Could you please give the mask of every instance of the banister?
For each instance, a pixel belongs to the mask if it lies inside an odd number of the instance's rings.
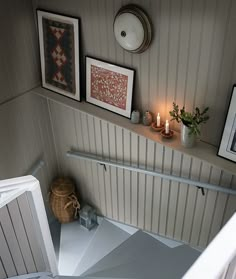
[[[177,176],[169,174],[166,174],[141,168],[123,164],[115,162],[110,161],[106,159],[102,159],[97,157],[96,155],[92,155],[87,153],[75,151],[74,150],[72,151],[67,151],[66,155],[69,157],[91,161],[105,166],[107,165],[132,171],[158,177],[169,180],[187,184],[195,186],[201,189],[206,189],[223,193],[232,195],[236,195],[236,190],[230,189],[231,188],[226,188],[216,185],[199,181],[192,180],[190,179]]]

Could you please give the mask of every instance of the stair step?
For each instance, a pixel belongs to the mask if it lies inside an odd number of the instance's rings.
[[[86,250],[81,260],[77,266],[72,276],[77,276],[83,273],[99,261],[123,242],[127,240],[130,236],[130,234],[124,231],[110,222],[104,219],[98,228],[94,236]]]
[[[53,243],[56,256],[57,260],[58,263],[59,259],[60,245],[61,229],[61,225],[58,221],[54,220],[53,222],[49,224],[51,234]]]
[[[62,224],[61,227],[60,248],[58,266],[60,276],[61,275],[66,275],[71,276],[84,254],[98,227],[96,227],[89,231],[80,225],[78,221],[72,223],[66,224]]]
[[[142,231],[139,231],[126,241],[99,262],[89,270],[82,275],[93,276],[99,278],[103,277],[106,278],[145,278],[178,279],[182,277],[182,276],[192,264],[200,254],[199,252],[185,245],[174,248],[170,248],[160,242]]]
[[[152,251],[156,251],[159,253],[169,249],[168,247],[142,231],[138,231],[109,254],[82,275],[91,276],[98,272],[117,267],[131,262],[135,259],[139,259],[144,254],[148,254],[149,257]]]

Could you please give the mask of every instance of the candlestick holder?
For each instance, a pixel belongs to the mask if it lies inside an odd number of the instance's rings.
[[[161,131],[164,127],[164,123],[161,123],[160,126],[159,125],[158,127],[156,122],[153,122],[151,125],[152,130],[154,130],[156,132],[161,132]]]
[[[173,130],[169,130],[169,133],[167,133],[165,132],[165,128],[161,130],[161,135],[164,139],[165,138],[169,139],[173,137],[174,131]]]

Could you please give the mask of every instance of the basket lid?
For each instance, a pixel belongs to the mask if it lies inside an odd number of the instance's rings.
[[[74,184],[73,183],[70,179],[66,178],[57,178],[53,183],[51,187],[51,189],[54,194],[58,196],[67,196],[74,192],[75,188]]]

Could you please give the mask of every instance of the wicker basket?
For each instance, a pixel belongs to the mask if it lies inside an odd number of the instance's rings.
[[[73,182],[69,179],[65,178],[57,178],[53,183],[51,187],[50,198],[50,203],[53,213],[60,223],[66,223],[74,221],[76,219],[79,208],[80,210],[80,205],[76,196],[75,191],[75,186]]]

